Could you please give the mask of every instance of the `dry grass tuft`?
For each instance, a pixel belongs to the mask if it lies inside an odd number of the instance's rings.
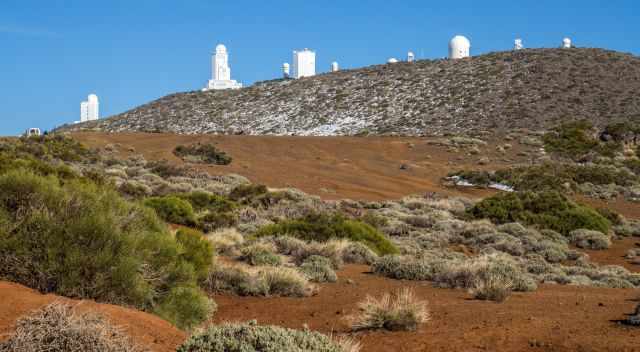
[[[383,294],[380,298],[375,298],[371,296],[367,296],[365,300],[359,303],[360,312],[347,318],[351,325],[353,330],[385,329],[391,331],[415,331],[419,325],[430,321],[430,313],[428,309],[428,303],[417,299],[413,291],[407,287],[396,292]]]
[[[87,352],[138,352],[144,350],[131,342],[129,338],[117,328],[112,326],[100,316],[92,313],[79,314],[68,304],[55,302],[27,316],[23,317],[18,320],[16,332],[8,341],[0,344],[0,351],[4,352],[15,351],[44,351]]]

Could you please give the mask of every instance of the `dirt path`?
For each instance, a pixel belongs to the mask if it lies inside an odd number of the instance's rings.
[[[339,273],[339,282],[334,284],[323,284],[319,294],[307,299],[284,298],[244,298],[225,295],[214,296],[219,308],[213,322],[257,320],[261,324],[274,324],[300,329],[306,324],[309,328],[329,333],[343,334],[349,330],[343,317],[356,311],[356,304],[370,293],[376,295],[406,286],[413,287],[420,298],[428,300],[433,318],[417,332],[368,332],[355,335],[363,344],[362,352],[405,351],[583,351],[640,351],[640,329],[629,328],[614,322],[634,310],[638,294],[637,290],[601,289],[585,287],[546,285],[531,293],[516,293],[502,304],[472,300],[465,291],[432,288],[430,284],[391,280],[368,274],[368,267],[350,265]]]
[[[149,348],[153,351],[164,352],[174,351],[186,338],[185,333],[174,327],[169,323],[155,316],[135,310],[113,305],[100,304],[87,300],[74,300],[50,294],[44,295],[36,291],[14,283],[0,281],[0,340],[6,340],[14,330],[16,321],[22,316],[55,301],[70,302],[82,310],[90,310],[103,314],[113,324],[122,328],[136,343]]]

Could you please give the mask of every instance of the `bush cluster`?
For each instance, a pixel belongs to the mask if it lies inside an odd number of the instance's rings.
[[[307,276],[310,281],[319,283],[324,282],[337,282],[337,276],[334,270],[333,270],[331,261],[325,257],[315,255],[307,258],[298,269]]]
[[[186,162],[201,163],[219,165],[227,165],[232,162],[232,158],[224,152],[217,149],[214,145],[209,143],[203,144],[197,143],[189,146],[179,145],[175,147],[174,154]]]
[[[379,255],[392,254],[398,252],[397,248],[381,233],[370,225],[356,220],[349,220],[342,216],[336,215],[314,214],[298,220],[290,220],[263,227],[255,234],[259,237],[266,236],[289,236],[294,237],[308,241],[314,241],[325,242],[331,239],[348,239],[355,242],[361,242],[366,245]]]
[[[310,283],[306,276],[294,269],[282,267],[264,266],[266,267],[247,267],[238,265],[234,266],[221,265],[211,270],[203,286],[211,293],[226,292],[244,296],[284,296],[301,297],[308,296],[314,293],[316,288]]]
[[[193,309],[203,316],[211,310],[208,301],[197,287],[196,269],[201,265],[195,260],[199,255],[189,253],[193,248],[174,239],[153,212],[146,208],[122,199],[118,193],[108,187],[98,185],[85,178],[62,180],[53,175],[42,176],[22,168],[0,174],[0,278],[20,283],[44,292],[51,292],[66,296],[88,298],[110,303],[131,305],[144,310],[158,312],[161,306],[162,315],[176,323],[191,319],[181,315],[191,313],[177,310],[182,301],[174,293],[179,289],[201,299],[192,303]]]
[[[550,191],[544,192],[523,192],[503,193],[484,199],[468,211],[469,215],[476,219],[488,219],[495,223],[501,224],[512,222],[518,222],[529,225],[534,225],[544,229],[551,229],[567,236],[571,231],[579,229],[588,229],[608,233],[612,224],[596,211],[588,206],[577,205],[558,192]]]

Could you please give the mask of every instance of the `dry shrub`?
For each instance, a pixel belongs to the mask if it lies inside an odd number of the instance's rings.
[[[315,285],[311,284],[305,275],[294,269],[282,267],[251,267],[244,265],[220,265],[219,267],[212,269],[204,283],[205,289],[212,293],[223,292],[228,292],[244,296],[285,296],[302,297],[309,296],[315,293],[317,289]]]
[[[407,287],[396,292],[383,294],[380,298],[375,298],[371,296],[367,296],[365,300],[359,303],[360,312],[347,318],[351,325],[353,330],[385,329],[391,331],[415,331],[419,325],[425,323],[430,320],[430,315],[427,302],[418,300],[412,290]]]
[[[143,349],[133,344],[127,336],[123,334],[121,330],[111,325],[100,316],[94,313],[78,314],[70,304],[55,302],[18,320],[15,334],[8,340],[0,345],[0,351],[6,352],[13,351],[27,352],[34,351],[97,352],[134,352],[143,351]]]
[[[244,239],[243,235],[239,233],[236,229],[232,228],[226,228],[224,229],[220,229],[212,233],[207,234],[206,237],[213,245],[217,253],[224,255],[235,255],[238,251],[238,247],[244,243]]]
[[[497,302],[504,302],[511,293],[513,286],[512,282],[509,278],[493,273],[488,274],[488,275],[476,278],[473,283],[470,292],[476,299],[485,300],[489,300]]]

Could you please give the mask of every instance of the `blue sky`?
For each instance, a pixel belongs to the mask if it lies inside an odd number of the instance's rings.
[[[78,119],[80,102],[91,92],[100,96],[101,116],[113,115],[170,93],[201,89],[210,75],[210,54],[218,42],[225,43],[229,50],[233,78],[247,84],[280,76],[281,63],[291,61],[291,50],[307,47],[316,49],[318,70],[326,72],[334,59],[345,69],[383,63],[389,57],[404,58],[408,50],[413,50],[419,58],[438,58],[447,55],[447,41],[457,33],[471,38],[473,55],[512,48],[515,37],[522,37],[526,47],[556,47],[564,36],[570,36],[577,46],[600,47],[640,54],[640,6],[637,1],[549,1],[545,0],[531,1],[425,1],[333,0],[311,1],[127,0],[82,1],[70,0],[1,0],[0,8],[0,135],[14,135],[29,127],[49,128]]]

